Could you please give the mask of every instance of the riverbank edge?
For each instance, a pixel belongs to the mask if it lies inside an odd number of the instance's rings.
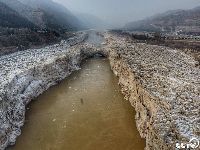
[[[41,83],[34,89],[36,93],[40,94],[53,85],[56,84],[66,77],[73,71],[79,69],[80,64],[83,59],[89,57],[93,56],[95,54],[101,54],[110,59],[110,65],[115,75],[119,77],[119,83],[122,88],[122,92],[125,96],[125,99],[130,101],[131,105],[135,108],[136,112],[135,121],[136,119],[136,125],[141,137],[146,139],[146,146],[145,150],[168,150],[175,149],[174,145],[165,142],[165,136],[160,135],[158,127],[154,125],[154,120],[153,115],[156,114],[160,105],[156,99],[157,98],[150,98],[148,94],[144,90],[144,88],[138,79],[139,77],[133,73],[131,69],[125,64],[126,57],[119,56],[119,54],[115,48],[105,46],[105,47],[98,50],[95,47],[84,44],[80,45],[76,45],[71,48],[73,52],[71,55],[60,55],[51,63],[48,62],[47,64],[35,70],[38,70],[33,74],[39,74],[40,76],[35,77],[43,79],[40,73],[44,73],[44,75],[48,75],[48,79],[45,79],[45,84]],[[23,118],[25,111],[24,103],[27,104],[25,102],[29,103],[29,100],[34,99],[34,97],[24,98],[21,94],[21,97],[16,97],[13,99],[8,99],[14,101],[19,98],[16,102],[19,106],[17,112],[19,109],[22,114],[17,116],[20,121],[15,122],[11,119],[12,124],[17,123],[22,126],[24,122],[24,118]],[[22,132],[18,128],[14,130],[14,136],[9,135],[10,145],[14,144],[16,137],[17,133]],[[34,70],[30,70],[19,76],[29,76],[29,72],[32,76]],[[170,111],[170,108],[168,104],[163,102],[164,104],[163,108],[167,108],[166,110]],[[30,89],[25,85],[24,85],[28,91],[32,90],[32,86],[28,85]],[[56,66],[53,71],[51,66]],[[35,94],[33,93],[28,93],[32,96]],[[55,68],[61,68],[61,69],[56,70]],[[35,82],[31,83],[35,86]],[[78,53],[74,52],[76,49]],[[24,100],[27,98],[28,101]],[[178,134],[176,130],[174,131]]]
[[[142,76],[138,73],[133,71],[129,64],[127,62],[129,59],[125,53],[126,45],[124,45],[125,47],[115,44],[118,42],[112,40],[108,34],[104,34],[106,40],[105,47],[100,49],[100,53],[106,57],[109,58],[110,62],[111,69],[116,76],[119,77],[119,82],[118,84],[122,87],[121,91],[124,96],[124,99],[129,101],[135,109],[136,113],[135,119],[137,128],[141,137],[142,138],[146,139],[146,145],[145,150],[177,150],[177,144],[178,146],[182,143],[188,143],[191,135],[186,134],[184,138],[181,134],[179,127],[173,124],[173,120],[168,119],[172,116],[164,118],[160,118],[156,120],[156,114],[163,113],[159,111],[162,110],[170,112],[174,108],[163,98],[161,104],[159,97],[151,95],[146,91],[144,86],[141,80]],[[191,65],[193,69],[196,65],[187,63],[187,66]],[[198,129],[194,130],[194,134],[198,134]],[[124,51],[125,52],[118,50],[122,47],[123,47]],[[156,48],[161,49],[162,47],[155,46]],[[181,117],[177,115],[177,118]],[[155,119],[157,122],[155,124]],[[165,122],[165,125],[162,123]],[[160,129],[158,125],[160,125]],[[122,44],[123,45],[123,41]]]
[[[2,82],[0,89],[0,113],[1,111],[0,120],[0,126],[1,130],[0,135],[0,150],[3,150],[10,146],[14,145],[16,141],[17,137],[21,135],[21,128],[24,124],[25,120],[25,111],[26,113],[25,107],[33,100],[45,91],[49,89],[51,86],[55,85],[64,79],[68,76],[74,71],[80,69],[81,62],[85,59],[91,57],[96,54],[97,49],[93,46],[88,44],[74,44],[79,43],[89,36],[86,34],[77,39],[71,39],[71,45],[75,46],[69,47],[67,42],[55,46],[56,48],[60,47],[69,48],[60,53],[54,55],[49,59],[48,57],[41,65],[41,61],[37,66],[33,66],[27,69],[24,69],[17,74],[16,74],[6,81]],[[7,57],[11,57],[8,54]],[[51,47],[54,48],[54,46]]]
[[[170,150],[170,149],[166,144],[164,141],[163,137],[162,137],[157,133],[155,128],[152,124],[153,124],[153,120],[148,113],[150,112],[154,112],[159,106],[156,102],[152,102],[147,93],[144,92],[143,89],[142,85],[135,79],[137,78],[123,61],[122,59],[117,59],[117,57],[113,57],[109,56],[106,54],[108,57],[110,61],[110,65],[111,69],[115,75],[119,78],[119,82],[118,84],[122,87],[121,91],[124,96],[124,99],[129,101],[130,103],[134,108],[136,112],[135,120],[137,129],[141,137],[142,138],[146,139],[146,145],[145,150],[156,150],[154,149],[161,150]],[[145,98],[146,103],[151,103],[150,109],[151,107],[152,109],[150,110],[148,109],[144,103],[143,104]],[[104,54],[105,56],[105,53],[101,53]]]

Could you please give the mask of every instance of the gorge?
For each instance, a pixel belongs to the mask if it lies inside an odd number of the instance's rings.
[[[1,72],[0,101],[0,111],[2,112],[0,118],[0,126],[1,130],[0,137],[0,148],[4,149],[9,145],[13,145],[16,139],[21,133],[20,127],[25,123],[25,106],[51,86],[56,84],[65,78],[74,71],[79,69],[82,60],[93,56],[96,54],[100,54],[106,57],[110,60],[110,65],[115,75],[119,77],[119,83],[122,87],[121,91],[125,99],[130,101],[131,105],[135,107],[136,113],[135,117],[137,128],[141,137],[146,139],[146,150],[164,149],[176,149],[177,144],[189,142],[192,137],[198,139],[200,134],[200,122],[198,118],[199,114],[200,77],[199,68],[193,57],[187,55],[183,52],[165,47],[150,45],[134,43],[129,42],[124,35],[120,37],[110,33],[104,32],[100,33],[105,37],[105,47],[100,48],[87,44],[75,44],[82,42],[88,35],[86,30],[70,40],[58,45],[49,46],[43,49],[20,52],[1,57],[0,65],[1,69],[6,71]],[[84,98],[79,102],[84,103]],[[15,60],[17,57],[18,61]]]

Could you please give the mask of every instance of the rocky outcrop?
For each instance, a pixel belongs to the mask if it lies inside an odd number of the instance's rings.
[[[200,135],[200,121],[199,117],[200,113],[199,109],[200,95],[200,70],[197,66],[195,67],[196,62],[192,57],[182,52],[174,50],[164,47],[148,45],[144,44],[128,43],[125,37],[121,37],[109,34],[105,34],[106,42],[107,46],[100,50],[102,54],[109,57],[112,70],[119,78],[119,83],[122,87],[122,92],[125,96],[125,99],[130,101],[131,105],[135,107],[136,113],[135,119],[136,119],[137,128],[142,138],[146,138],[146,150],[165,150],[186,148],[191,149],[196,146],[189,143],[190,139],[194,138],[198,140]]]
[[[70,45],[73,45],[82,41],[87,37],[87,33],[80,33],[73,39],[69,39],[67,42],[62,40],[62,44],[55,45],[46,47],[41,49],[33,49],[14,53],[9,55],[3,56],[0,59],[0,120],[0,150],[4,149],[9,145],[15,144],[15,140],[21,133],[20,127],[24,124],[25,114],[25,107],[28,103],[46,90],[51,86],[56,84],[60,81],[66,77],[73,71],[79,69],[80,64],[83,59],[93,56],[97,51],[95,47],[91,45],[85,44],[80,44],[70,47]]]

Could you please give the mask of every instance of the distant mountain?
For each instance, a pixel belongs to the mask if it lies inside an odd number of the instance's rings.
[[[37,26],[31,22],[27,19],[23,17],[17,12],[5,4],[1,2],[0,3],[0,26],[4,27],[15,28],[33,28]]]
[[[110,28],[110,25],[106,23],[101,19],[96,16],[86,13],[79,13],[73,12],[74,15],[82,22],[83,22],[86,27],[90,29],[106,29]]]
[[[76,18],[68,9],[61,5],[51,0],[0,0],[0,1],[4,3],[16,11],[21,15],[41,28],[45,28],[58,29],[66,28],[70,30],[78,30],[86,28],[82,25],[83,23]]]
[[[4,3],[10,7],[14,10],[18,12],[20,15],[24,16],[24,17],[32,11],[33,11],[33,8],[32,8],[28,6],[23,4],[17,0],[0,0],[0,1]]]
[[[50,24],[53,24],[53,20],[62,28],[66,28],[66,27],[70,29],[78,29],[76,30],[83,29],[84,27],[81,21],[79,20],[65,7],[64,6],[52,1],[53,0],[17,0],[19,1],[25,5],[26,5],[34,9],[34,10],[38,10],[39,9],[44,11],[46,16],[51,16],[51,18],[53,18],[50,22]],[[49,17],[48,19],[50,19]]]
[[[151,17],[146,18],[146,19],[129,23],[122,28],[125,29],[127,25],[128,30],[147,31],[163,31],[168,32],[175,31],[175,30],[189,33],[192,32],[200,32],[200,7],[196,7],[196,8],[189,10],[172,10],[161,14],[157,14]]]
[[[145,18],[147,19],[151,20],[149,19],[155,19],[163,17],[170,15],[179,11],[183,11],[181,9],[178,9],[174,10],[169,10],[163,13],[158,13],[150,17]]]
[[[46,28],[55,29],[64,28],[61,24],[57,23],[57,21],[54,16],[51,15],[43,10],[39,8],[37,9],[36,9],[27,14],[26,17],[27,18],[32,22],[34,23],[41,28]]]

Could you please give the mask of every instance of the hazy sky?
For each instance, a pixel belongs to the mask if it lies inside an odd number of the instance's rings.
[[[108,23],[115,26],[116,27],[120,27],[126,24],[126,21],[131,22],[129,21],[134,21],[146,18],[147,17],[154,15],[156,13],[160,13],[164,12],[168,10],[179,9],[190,9],[195,7],[200,6],[200,0],[52,0],[59,3],[65,6],[71,11],[73,11],[83,13],[89,13],[99,17]]]

